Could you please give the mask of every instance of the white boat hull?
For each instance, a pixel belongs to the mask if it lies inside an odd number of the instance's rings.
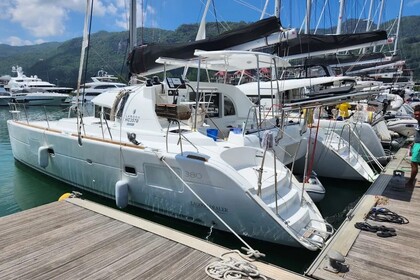
[[[230,164],[211,159],[205,160],[203,155],[195,153],[196,158],[190,158],[180,153],[163,153],[130,145],[120,145],[110,140],[83,138],[81,147],[74,132],[66,132],[66,122],[60,122],[48,130],[38,128],[48,125],[44,122],[35,122],[31,125],[13,121],[7,121],[12,149],[15,159],[37,170],[71,185],[109,198],[114,199],[117,182],[124,181],[129,185],[129,199],[128,204],[198,224],[223,230],[228,230],[209,211],[161,161],[162,157],[201,198],[239,234],[261,240],[299,247],[303,246],[293,236],[293,227],[299,228],[302,235],[307,225],[317,223],[326,231],[323,221],[313,222],[321,217],[313,202],[305,203],[303,207],[299,201],[301,193],[292,188],[286,188],[290,184],[284,181],[279,188],[281,198],[278,202],[279,214],[275,215],[274,197],[272,191],[264,190],[262,196],[256,195],[256,187],[243,191],[242,186],[247,183],[245,178],[256,177],[255,169],[241,166],[244,161],[238,156],[225,155]],[[246,151],[256,151],[253,147],[241,147],[240,155],[245,157]],[[310,216],[315,206],[317,216]],[[309,244],[307,248],[317,250],[316,246]],[[274,179],[270,178],[263,178],[264,183]],[[308,194],[304,193],[305,200],[310,201]],[[239,172],[229,172],[226,168],[234,169]],[[283,173],[282,178],[290,178]],[[204,143],[207,137],[201,136]],[[180,148],[172,146],[173,151]],[[287,204],[282,206],[282,201]]]
[[[371,155],[377,159],[382,165],[386,165],[389,160],[389,158],[386,154],[380,140],[371,125],[363,122],[341,121],[323,119],[319,119],[319,124],[321,127],[331,129],[349,143],[355,150],[358,153],[368,162],[372,160]],[[318,120],[314,121],[318,124]],[[369,153],[365,150],[367,149]]]
[[[14,100],[12,97],[0,97],[0,106],[8,106],[10,102],[11,103],[15,101]]]
[[[418,124],[417,120],[413,118],[394,118],[396,119],[392,119],[388,120],[386,124],[389,130],[398,133],[399,135],[407,137],[414,136],[416,132],[416,128]]]
[[[317,133],[317,137],[315,140],[315,128],[311,135],[310,149],[308,157],[308,164],[311,169],[315,171],[318,176],[332,178],[354,180],[365,180],[371,182],[377,177],[372,169],[355,149],[349,145],[349,143],[334,132],[320,128]],[[305,161],[301,160],[297,163],[301,170],[303,170]]]
[[[31,94],[14,96],[16,103],[22,103],[29,106],[57,106],[66,105],[70,104],[70,100],[69,95],[63,94],[59,94],[41,93],[37,94],[33,93],[29,93]]]

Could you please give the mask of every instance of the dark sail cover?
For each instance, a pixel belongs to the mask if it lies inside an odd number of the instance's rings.
[[[299,34],[298,34],[297,38],[292,39],[278,43],[278,55],[282,57],[306,53],[314,52],[331,50],[348,47],[356,45],[374,42],[383,40],[387,40],[387,35],[386,31],[378,30],[380,31],[376,31],[350,34],[332,35]]]
[[[214,38],[195,41],[193,42],[167,45],[154,43],[137,47],[132,51],[128,59],[128,63],[131,73],[136,74],[140,74],[161,66],[154,61],[160,57],[166,57],[180,59],[188,59],[194,57],[194,51],[198,49],[207,51],[222,50],[261,38],[265,36],[279,31],[281,26],[278,17],[270,17],[251,24],[243,28],[226,32]]]

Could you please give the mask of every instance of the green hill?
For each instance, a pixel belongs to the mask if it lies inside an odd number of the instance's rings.
[[[64,42],[53,42],[29,46],[12,46],[0,44],[0,75],[11,75],[11,66],[21,65],[26,75],[37,75],[44,80],[63,86],[76,87],[80,58],[80,53],[82,38],[78,37]],[[91,35],[88,58],[86,80],[95,75],[101,68],[111,74],[119,76],[122,81],[126,81],[128,74],[126,63],[128,40],[128,32],[111,32],[101,31]],[[414,70],[416,80],[420,80],[420,28],[420,16],[403,17],[401,21],[400,44],[400,56],[406,60],[409,67]],[[153,42],[172,43],[193,41],[198,28],[198,24],[183,24],[173,31],[152,28],[138,29],[138,42],[148,43]],[[216,23],[207,23],[207,35],[211,37],[221,33],[220,26]],[[237,23],[226,23],[232,29],[246,25],[245,21]],[[324,32],[333,32],[326,29]]]

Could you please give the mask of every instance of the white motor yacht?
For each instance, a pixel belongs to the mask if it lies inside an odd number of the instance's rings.
[[[70,105],[71,97],[67,94],[58,93],[41,91],[37,90],[33,91],[27,90],[21,89],[23,90],[17,90],[12,93],[11,94],[13,98],[16,103],[24,104],[28,106],[65,106]]]
[[[23,71],[22,67],[18,66],[12,66],[12,72],[17,74],[15,77],[10,77],[10,79],[4,88],[12,93],[19,90],[28,90],[34,92],[44,92],[59,93],[69,95],[73,90],[73,88],[67,87],[60,87],[56,85],[41,79],[36,75],[26,76]]]
[[[93,98],[97,96],[101,93],[107,90],[117,88],[121,88],[127,86],[126,84],[118,82],[118,78],[114,76],[109,74],[103,70],[99,70],[96,76],[92,77],[91,76],[92,82],[88,82],[81,85],[79,97],[80,103],[83,99],[86,102],[90,102]],[[77,98],[74,96],[72,102],[75,103]]]
[[[72,88],[60,87],[42,80],[36,76],[37,75],[28,77],[23,73],[22,67],[17,66],[12,68],[12,72],[16,73],[17,77],[10,77],[10,79],[4,87],[12,96],[17,103],[23,103],[29,106],[54,106],[69,105],[71,100],[70,95]]]

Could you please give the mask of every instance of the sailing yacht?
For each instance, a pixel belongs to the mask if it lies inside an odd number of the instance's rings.
[[[265,241],[316,250],[324,246],[333,229],[325,222],[315,204],[287,168],[266,149],[235,144],[233,141],[224,141],[210,137],[196,130],[198,118],[194,113],[191,102],[181,100],[191,94],[191,89],[180,78],[167,78],[162,82],[157,80],[141,85],[106,91],[92,100],[98,110],[96,116],[83,118],[82,130],[78,118],[65,118],[55,121],[37,121],[23,120],[19,112],[14,112],[14,119],[7,121],[12,150],[15,159],[45,174],[78,187],[115,200],[119,207],[124,207],[128,204],[205,226],[228,231],[227,225],[238,234]]]

